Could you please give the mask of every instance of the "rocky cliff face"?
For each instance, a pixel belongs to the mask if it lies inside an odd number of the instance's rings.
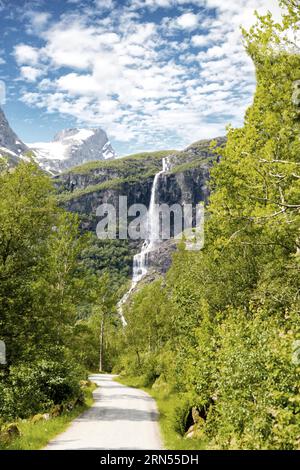
[[[74,212],[79,214],[84,222],[84,228],[90,231],[95,231],[97,223],[96,212],[97,207],[104,203],[112,204],[118,212],[119,204],[119,196],[127,196],[128,207],[134,203],[149,204],[153,179],[150,177],[142,181],[130,182],[122,182],[115,188],[110,188],[95,190],[91,192],[76,195],[76,191],[74,197],[62,202],[62,205],[69,211]]]
[[[11,128],[2,109],[0,107],[0,155],[5,156],[8,160],[10,164],[14,165],[18,163],[23,155],[29,150],[27,146],[23,143]]]
[[[207,202],[209,194],[208,186],[210,165],[204,163],[201,167],[182,170],[175,173],[169,172],[171,173],[165,175],[160,179],[158,187],[159,203],[178,204],[190,203],[195,205],[201,201]]]
[[[103,203],[111,203],[118,210],[119,196],[127,196],[128,207],[135,203],[143,204],[149,207],[151,192],[154,176],[162,167],[162,157],[168,155],[170,166],[169,171],[160,178],[158,188],[158,204],[165,203],[169,205],[188,203],[195,205],[201,201],[207,202],[209,194],[208,186],[210,169],[218,157],[209,149],[210,141],[199,141],[181,152],[166,152],[162,154],[148,154],[143,158],[126,158],[90,166],[84,166],[65,173],[55,179],[60,195],[61,204],[69,211],[78,213],[82,219],[82,228],[95,232],[97,224],[99,220],[96,216],[96,209]],[[160,246],[157,252],[153,254],[151,262],[156,272],[165,272],[170,264],[170,257],[177,245],[172,242],[166,242]],[[134,253],[144,241],[137,242],[130,242]],[[221,138],[217,140],[217,146],[224,143],[226,139]]]

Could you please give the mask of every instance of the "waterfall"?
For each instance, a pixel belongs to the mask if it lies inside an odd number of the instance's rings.
[[[123,305],[126,303],[132,292],[140,280],[147,274],[149,266],[148,264],[149,254],[156,246],[159,242],[159,219],[157,199],[157,188],[161,175],[170,170],[170,162],[168,157],[162,159],[162,170],[155,174],[151,191],[150,203],[147,214],[147,237],[142,246],[141,251],[134,256],[133,261],[133,272],[131,286],[130,288],[118,303],[117,308],[124,327],[127,323],[123,314]]]

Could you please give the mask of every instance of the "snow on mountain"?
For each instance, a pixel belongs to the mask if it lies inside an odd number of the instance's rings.
[[[117,157],[109,141],[105,132],[99,128],[88,129],[82,128],[76,129],[67,129],[60,132],[55,136],[53,142],[40,142],[27,144],[36,155],[36,159],[40,166],[51,173],[56,174],[75,166],[82,164],[89,161],[102,160],[111,159]]]

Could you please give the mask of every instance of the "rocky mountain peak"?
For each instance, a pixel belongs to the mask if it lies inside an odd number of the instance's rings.
[[[15,161],[16,159],[29,150],[27,146],[23,143],[11,128],[7,119],[2,109],[0,107],[0,154],[10,157]]]
[[[42,142],[30,144],[29,145],[36,155],[36,159],[42,168],[54,174],[60,173],[72,167],[77,166],[90,161],[103,160],[111,159],[117,157],[108,139],[106,132],[100,128],[71,128],[60,131],[56,134],[52,142]]]

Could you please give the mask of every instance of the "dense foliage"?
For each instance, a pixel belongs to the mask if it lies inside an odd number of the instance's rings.
[[[0,320],[1,338],[5,341],[7,349],[7,361],[9,365],[21,360],[31,361],[53,347],[62,346],[76,313],[75,306],[79,300],[81,280],[75,276],[76,261],[80,248],[80,243],[77,236],[77,223],[75,217],[62,211],[57,207],[51,194],[52,188],[50,180],[33,164],[22,163],[15,170],[1,172],[0,197],[1,226],[0,237],[0,271],[1,281],[0,288],[1,316]]]
[[[182,407],[176,413],[175,423],[184,432],[188,423],[186,410],[195,406],[199,413],[197,436],[205,441],[208,447],[226,449],[299,449],[300,427],[300,361],[295,349],[300,337],[299,306],[300,290],[300,248],[299,239],[300,217],[300,126],[298,102],[295,98],[294,84],[300,77],[300,56],[292,38],[299,30],[299,8],[296,3],[284,2],[289,8],[283,19],[282,25],[274,23],[270,15],[259,18],[258,25],[245,34],[246,47],[256,66],[257,74],[257,88],[253,104],[246,113],[244,128],[229,129],[221,160],[212,170],[212,194],[207,213],[205,248],[200,252],[188,252],[182,247],[176,255],[166,279],[145,287],[133,297],[127,312],[128,324],[120,369],[131,375],[143,375],[147,384],[153,383],[182,397]]]
[[[97,367],[99,351],[100,318],[107,305],[107,298],[99,297],[99,291],[105,287],[107,294],[120,285],[122,269],[112,282],[101,277],[109,262],[97,251],[95,243],[91,245],[89,236],[80,236],[77,217],[57,207],[52,181],[35,164],[23,162],[11,171],[3,165],[0,175],[0,211],[1,215],[0,238],[0,339],[5,342],[7,364],[0,366],[0,414],[2,418],[26,417],[37,412],[45,411],[53,405],[75,399],[80,394],[79,385],[80,378],[84,378],[88,369]],[[126,254],[126,248],[119,247],[122,253]],[[118,258],[116,253],[115,269],[117,270]]]
[[[85,245],[80,254],[81,263],[84,268],[99,276],[103,275],[105,271],[110,273],[110,281],[115,289],[122,286],[131,275],[133,250],[129,245],[128,240],[112,239],[98,239],[96,234],[90,233],[86,240]]]
[[[34,361],[30,363],[23,362],[11,367],[7,379],[0,382],[0,402],[1,416],[7,419],[24,418],[51,410],[55,405],[68,404],[72,400],[76,401],[81,396],[80,385],[80,379],[82,376],[82,371],[75,363],[67,358],[59,361],[48,357],[47,358]]]

